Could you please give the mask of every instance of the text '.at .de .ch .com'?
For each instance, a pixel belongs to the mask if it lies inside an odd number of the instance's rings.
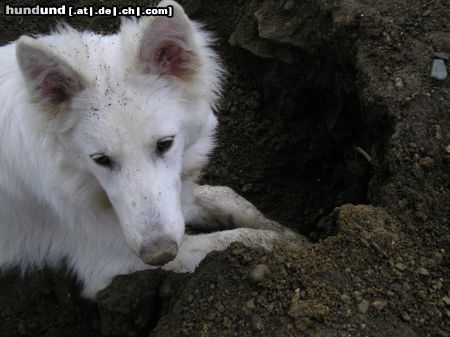
[[[138,17],[143,16],[162,16],[173,17],[173,6],[159,7],[151,7],[129,6],[122,7],[112,6],[111,7],[105,6],[93,7],[95,6],[86,6],[78,7],[66,5],[54,6],[43,6],[39,5],[31,6],[16,6],[5,4],[4,11],[4,15],[43,15],[66,16],[72,17],[73,16],[114,16],[112,17],[121,16],[134,16]]]

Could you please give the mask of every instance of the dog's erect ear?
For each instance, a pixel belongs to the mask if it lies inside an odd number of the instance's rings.
[[[58,105],[66,101],[76,93],[84,89],[84,81],[82,76],[65,61],[51,50],[50,46],[41,41],[32,38],[27,36],[22,36],[18,41],[16,47],[16,56],[21,70],[30,88],[37,97],[40,102],[51,105]]]
[[[179,78],[184,79],[193,74],[199,66],[199,58],[196,52],[194,37],[194,32],[192,24],[180,5],[173,1],[163,1],[159,3],[158,7],[162,7],[173,6],[173,17],[162,16],[150,17],[146,19],[142,27],[142,37],[140,43],[138,54],[139,61],[145,71],[157,74],[175,76]]]

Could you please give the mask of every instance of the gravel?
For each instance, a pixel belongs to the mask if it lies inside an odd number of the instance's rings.
[[[435,59],[433,61],[431,73],[431,77],[437,80],[444,80],[446,79],[448,75],[446,67],[444,60],[440,59]]]
[[[361,301],[358,306],[358,311],[363,314],[366,314],[368,312],[370,303],[369,302],[369,301],[365,299]]]

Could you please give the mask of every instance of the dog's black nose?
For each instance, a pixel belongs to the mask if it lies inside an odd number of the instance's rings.
[[[164,265],[174,259],[178,252],[178,247],[177,243],[173,239],[167,238],[157,238],[153,239],[149,239],[145,240],[141,246],[140,253],[140,257],[144,263],[155,266],[160,266]]]

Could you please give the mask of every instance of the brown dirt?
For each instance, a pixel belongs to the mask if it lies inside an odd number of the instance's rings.
[[[205,174],[205,182],[229,185],[245,196],[271,217],[308,235],[316,242],[311,248],[296,252],[279,247],[270,253],[234,245],[225,252],[211,254],[192,276],[147,272],[118,277],[95,303],[79,299],[75,283],[62,272],[41,271],[22,277],[13,272],[0,277],[0,336],[318,336],[448,336],[450,332],[449,234],[450,176],[450,125],[449,80],[437,81],[429,77],[434,52],[450,52],[450,5],[447,0],[417,1],[320,0],[290,1],[263,0],[226,2],[193,0],[183,2],[188,13],[206,24],[218,37],[217,47],[229,71],[224,98],[218,115],[221,123],[217,149]],[[15,39],[21,34],[45,33],[57,20],[53,18],[27,17],[15,18],[0,15],[1,44]],[[110,18],[79,18],[68,21],[76,27],[108,32],[118,28],[118,20]],[[255,281],[254,268],[262,263],[268,271],[261,280]],[[370,164],[355,147],[363,149],[373,158]],[[73,4],[92,4],[83,0],[75,0]],[[124,1],[110,1],[120,5],[129,4]]]

